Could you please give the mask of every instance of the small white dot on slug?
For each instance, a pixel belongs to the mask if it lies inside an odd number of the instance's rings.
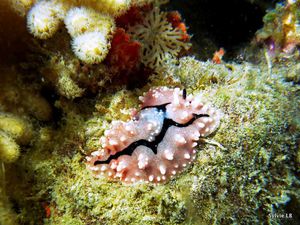
[[[175,138],[175,142],[178,144],[185,144],[186,142],[185,138],[181,135],[180,134],[176,134],[174,138]]]
[[[137,180],[135,178],[131,178],[131,182],[135,182]]]
[[[126,177],[124,180],[125,182],[129,181],[129,178]]]
[[[118,171],[115,175],[115,178],[120,177],[118,178],[122,177],[122,173],[118,173]]]
[[[173,170],[171,173],[174,175],[176,175],[176,170]]]
[[[112,139],[110,139],[109,142],[110,145],[114,146],[118,145],[118,142],[116,140]]]
[[[139,96],[139,100],[142,101],[144,101],[144,97],[143,96]]]
[[[161,177],[159,175],[156,179],[158,180],[156,181],[160,181],[161,179]]]
[[[153,126],[150,122],[148,125],[147,123],[147,128],[145,128],[149,131],[151,131],[153,127]]]
[[[183,113],[182,111],[182,114],[180,118],[183,120],[184,120],[188,118],[188,112],[184,111]]]
[[[108,173],[108,177],[109,175],[111,177],[113,174],[110,170]]]
[[[198,122],[196,123],[197,127],[201,129],[205,127],[205,124],[200,122]]]
[[[116,169],[117,168],[117,164],[115,162],[111,164],[110,167],[112,169]]]
[[[208,126],[205,130],[206,133],[210,131],[209,127]]]
[[[206,123],[209,121],[209,118],[207,117],[203,117],[202,120],[205,124]]]
[[[125,130],[129,132],[130,131],[133,129],[128,125],[125,125]]]
[[[198,132],[200,134],[198,135],[195,133],[191,136],[192,140],[197,141],[198,141],[200,136],[202,135]]]
[[[196,156],[193,156],[192,159],[195,160],[196,158]]]
[[[164,165],[160,165],[159,168],[160,172],[162,175],[166,174],[166,167]]]
[[[154,176],[152,175],[149,176],[149,181],[152,182],[154,178]]]
[[[87,161],[91,161],[92,157],[88,156],[86,158]]]
[[[121,142],[123,142],[127,140],[126,136],[121,136],[120,139]]]
[[[117,173],[118,172],[122,171],[125,167],[123,164],[119,164],[116,168]]]
[[[185,159],[190,159],[191,157],[189,153],[185,153],[184,156]]]
[[[162,176],[162,180],[166,180],[166,176]]]
[[[185,163],[181,165],[184,167],[186,167],[188,165]]]
[[[89,168],[93,171],[99,171],[101,169],[97,166],[93,166]]]
[[[107,166],[106,165],[102,165],[100,170],[103,171],[107,170]]]
[[[165,150],[164,154],[166,159],[171,161],[172,160],[174,159],[174,154],[169,150]]]
[[[176,168],[179,168],[179,165],[178,164],[174,164],[175,169]]]
[[[141,174],[140,172],[135,172],[135,176],[139,177]]]
[[[194,148],[192,152],[194,154],[196,154],[196,150]]]
[[[95,151],[90,154],[93,156],[100,156],[102,154],[98,151]]]

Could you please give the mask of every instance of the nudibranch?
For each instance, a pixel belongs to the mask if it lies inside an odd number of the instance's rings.
[[[181,90],[178,88],[159,87],[151,89],[140,98],[141,102],[141,111],[134,116],[131,120],[126,122],[120,121],[112,121],[110,129],[105,131],[104,135],[100,140],[102,148],[91,153],[91,155],[86,157],[87,163],[87,168],[91,170],[96,177],[104,176],[113,179],[118,179],[126,183],[134,183],[138,182],[153,183],[163,183],[182,171],[186,167],[196,158],[196,150],[195,148],[200,137],[204,137],[215,131],[219,125],[220,121],[221,113],[217,110],[207,104],[203,103],[200,96],[187,95],[185,90]]]

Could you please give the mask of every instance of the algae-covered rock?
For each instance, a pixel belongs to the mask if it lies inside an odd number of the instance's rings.
[[[4,131],[5,132],[15,139],[18,143],[23,144],[27,144],[29,143],[31,139],[33,134],[33,130],[32,126],[30,122],[7,113],[0,113],[0,130]]]

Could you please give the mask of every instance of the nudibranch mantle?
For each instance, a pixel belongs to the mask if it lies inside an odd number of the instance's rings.
[[[158,87],[150,90],[140,97],[141,103],[141,111],[130,120],[126,122],[120,121],[112,121],[110,129],[105,131],[104,135],[100,140],[102,148],[91,153],[91,155],[86,157],[87,163],[87,168],[91,170],[96,177],[107,177],[113,179],[118,179],[126,183],[135,183],[139,182],[152,183],[163,183],[169,180],[170,178],[179,173],[196,158],[196,152],[195,148],[200,137],[204,137],[215,131],[219,125],[221,116],[220,112],[207,104],[203,103],[200,96],[186,95],[186,91],[178,88]]]

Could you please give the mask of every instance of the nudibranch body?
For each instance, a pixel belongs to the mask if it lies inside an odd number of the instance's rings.
[[[97,177],[103,176],[114,179],[119,179],[126,183],[146,182],[157,183],[164,183],[172,177],[180,172],[196,158],[196,152],[195,148],[200,137],[204,137],[215,131],[219,124],[221,115],[219,111],[201,102],[201,96],[186,95],[185,91],[178,88],[172,89],[165,87],[159,87],[150,90],[143,96],[139,98],[142,102],[141,107],[141,111],[131,120],[126,122],[118,121],[113,121],[109,130],[105,131],[104,135],[100,140],[103,148],[91,153],[87,158],[87,166]]]

